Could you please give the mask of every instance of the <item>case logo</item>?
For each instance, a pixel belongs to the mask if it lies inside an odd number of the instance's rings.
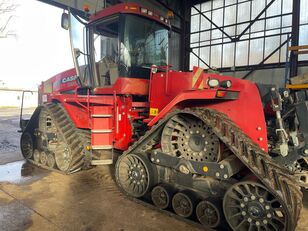
[[[66,77],[61,80],[61,84],[62,82],[63,84],[66,83],[73,81],[77,79],[77,76],[68,76],[70,77]]]

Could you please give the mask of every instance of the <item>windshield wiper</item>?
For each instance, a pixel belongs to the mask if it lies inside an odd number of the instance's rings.
[[[161,45],[165,39],[165,36],[159,43],[158,45]]]

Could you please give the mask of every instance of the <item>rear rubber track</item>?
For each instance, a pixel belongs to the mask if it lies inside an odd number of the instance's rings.
[[[70,118],[68,114],[62,105],[53,103],[41,106],[41,111],[45,109],[47,113],[51,118],[57,132],[57,136],[58,144],[55,152],[62,153],[64,148],[68,148],[70,152],[72,157],[68,168],[66,171],[62,171],[56,166],[52,168],[37,162],[32,159],[27,160],[35,165],[36,165],[46,169],[62,173],[63,174],[69,174],[73,173],[90,166],[90,153],[86,150],[86,146],[90,144],[90,133],[88,130],[78,129],[74,124]]]
[[[276,197],[286,212],[286,217],[287,223],[285,231],[291,231],[295,230],[302,206],[302,194],[294,176],[289,170],[274,163],[270,156],[256,144],[232,121],[224,114],[212,109],[204,108],[188,108],[180,111],[176,110],[170,113],[165,118],[161,120],[155,125],[141,138],[128,149],[123,155],[127,155],[133,153],[140,153],[144,155],[149,155],[145,152],[152,150],[154,144],[168,119],[177,114],[190,114],[199,118],[207,125],[213,129],[213,131],[219,138],[245,165],[258,179],[258,180],[264,184],[268,191]]]

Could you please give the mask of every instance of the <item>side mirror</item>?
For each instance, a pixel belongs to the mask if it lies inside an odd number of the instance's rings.
[[[151,73],[153,74],[157,73],[158,69],[159,68],[155,65],[152,65],[151,68]]]
[[[69,24],[69,16],[68,14],[64,12],[63,14],[62,12],[61,23],[61,27],[66,30],[68,30],[70,25]]]

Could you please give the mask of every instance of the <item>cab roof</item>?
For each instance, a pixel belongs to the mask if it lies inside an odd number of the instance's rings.
[[[169,20],[165,17],[159,13],[157,12],[142,6],[136,3],[122,3],[104,9],[90,16],[90,18],[89,22],[91,23],[106,17],[117,14],[121,13],[128,14],[133,14],[142,16],[158,22],[166,26],[170,27]]]

